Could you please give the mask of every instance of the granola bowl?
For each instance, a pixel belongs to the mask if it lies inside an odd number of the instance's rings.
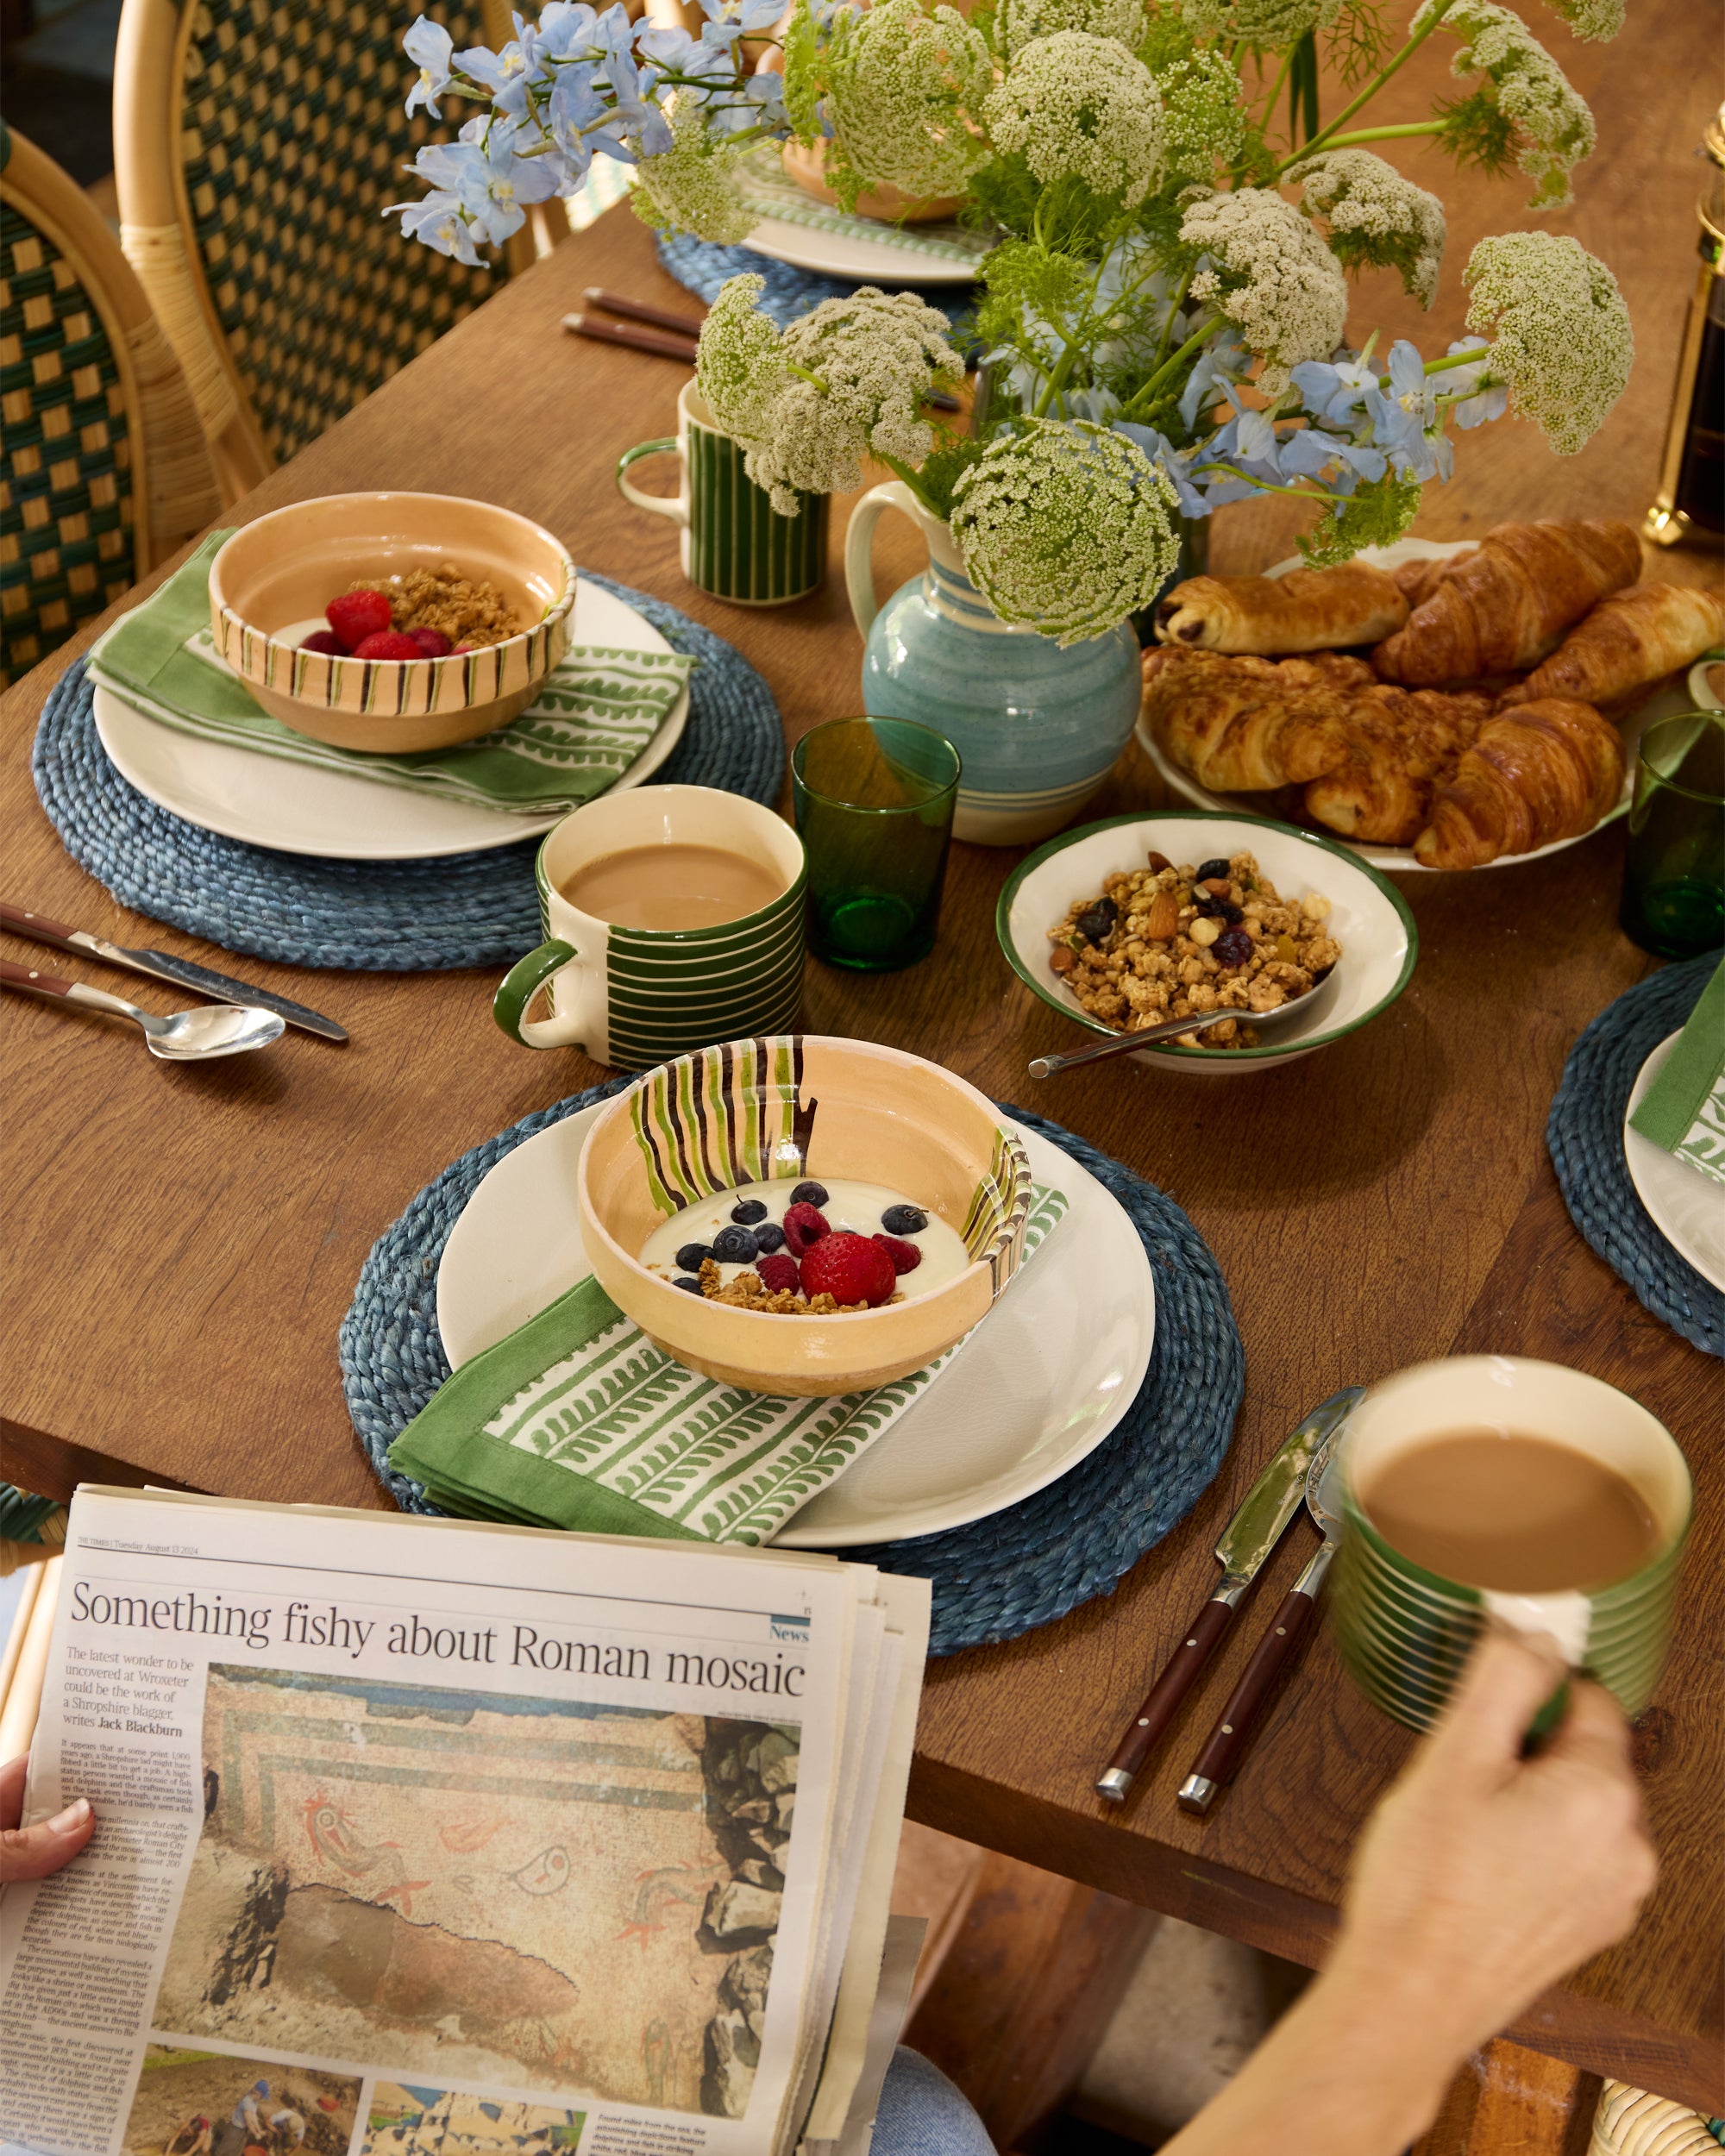
[[[984,1317],[1019,1264],[1032,1194],[1028,1154],[986,1096],[942,1067],[885,1046],[845,1038],[793,1035],[737,1041],[681,1056],[647,1074],[609,1104],[589,1133],[577,1171],[576,1201],[584,1249],[601,1288],[659,1347],[699,1373],[746,1390],[780,1395],[835,1395],[873,1388],[925,1368]],[[693,1219],[713,1195],[783,1180],[890,1187],[960,1238],[957,1270],[925,1292],[914,1292],[915,1271],[903,1274],[905,1294],[876,1307],[776,1313],[684,1291],[642,1260],[649,1236],[681,1212]]]
[[[420,753],[474,739],[518,718],[568,648],[577,580],[574,563],[555,536],[515,513],[486,503],[440,495],[389,492],[327,497],[288,505],[242,526],[217,550],[209,576],[214,648],[268,715],[297,732],[345,749],[387,754]],[[499,592],[519,625],[515,633],[470,651],[413,661],[363,659],[300,649],[305,636],[323,628],[327,604],[354,586],[446,565]]]
[[[1009,879],[997,906],[997,937],[1012,968],[1044,1002],[1101,1039],[1119,1036],[1121,1018],[1141,1013],[1145,1025],[1185,1013],[1171,998],[1199,990],[1202,1016],[1231,1007],[1217,993],[1239,996],[1281,982],[1287,1014],[1251,1038],[1252,1009],[1243,1004],[1230,1044],[1205,1047],[1167,1042],[1120,1059],[1211,1075],[1242,1073],[1306,1056],[1372,1021],[1399,997],[1414,971],[1419,943],[1413,917],[1396,886],[1345,846],[1276,822],[1208,811],[1120,816],[1064,834],[1031,854]],[[1201,924],[1189,902],[1200,868],[1232,862],[1233,879],[1211,878],[1220,888]],[[1114,878],[1114,919],[1092,913],[1088,925],[1103,931],[1095,943],[1072,929],[1073,918],[1105,898]],[[1145,934],[1156,894],[1155,856],[1170,917],[1179,917],[1166,937]],[[1244,956],[1238,968],[1217,968],[1218,937],[1232,931]],[[1298,970],[1303,958],[1322,970]]]

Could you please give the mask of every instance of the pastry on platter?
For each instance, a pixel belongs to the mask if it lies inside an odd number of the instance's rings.
[[[1414,842],[1415,858],[1428,869],[1468,868],[1586,833],[1617,803],[1621,792],[1626,755],[1618,729],[1586,703],[1548,697],[1512,707],[1489,720],[1458,760],[1452,776],[1436,782],[1430,823]]]
[[[1161,641],[1228,655],[1276,655],[1379,643],[1406,624],[1410,608],[1391,573],[1354,561],[1332,568],[1294,570],[1283,577],[1200,575],[1176,586],[1157,605],[1156,634]]]
[[[1471,553],[1431,566],[1437,574],[1402,627],[1374,649],[1371,663],[1383,679],[1412,686],[1435,686],[1507,674],[1535,666],[1556,649],[1565,632],[1601,599],[1632,583],[1640,572],[1640,542],[1631,526],[1614,520],[1573,520],[1499,526]]]
[[[1410,845],[1429,822],[1435,781],[1452,772],[1493,713],[1494,698],[1482,692],[1408,691],[1388,684],[1374,683],[1351,694],[1344,725],[1349,748],[1344,760],[1305,787],[1304,807],[1316,823],[1358,843]]]
[[[1725,593],[1698,588],[1653,583],[1620,592],[1601,601],[1571,630],[1559,648],[1502,700],[1507,705],[1554,696],[1600,705],[1617,705],[1691,663],[1709,649],[1725,642]]]
[[[1147,649],[1143,655],[1144,709],[1151,730],[1176,765],[1211,792],[1260,792],[1315,778],[1336,766],[1346,752],[1340,687],[1371,682],[1371,668],[1362,661],[1335,656],[1272,661],[1195,651],[1176,646]]]

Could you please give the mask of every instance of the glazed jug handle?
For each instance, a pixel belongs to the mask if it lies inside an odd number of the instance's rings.
[[[872,547],[875,529],[881,511],[889,507],[897,509],[915,522],[920,521],[914,495],[902,481],[894,480],[876,486],[863,496],[852,514],[846,536],[844,565],[848,595],[857,629],[865,640],[878,611],[872,568]]]

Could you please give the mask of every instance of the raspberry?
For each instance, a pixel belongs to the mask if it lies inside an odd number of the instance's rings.
[[[782,1222],[786,1243],[791,1255],[799,1259],[818,1241],[831,1235],[829,1223],[812,1204],[798,1201],[788,1207]]]
[[[796,1262],[787,1255],[781,1253],[762,1257],[756,1262],[756,1271],[768,1292],[800,1292],[800,1277]]]
[[[348,655],[348,649],[332,630],[327,630],[315,632],[302,640],[299,649],[304,651],[327,655]]]
[[[886,1250],[892,1261],[896,1274],[902,1274],[913,1270],[919,1263],[923,1254],[919,1247],[900,1238],[878,1233],[871,1239]]]
[[[452,642],[443,631],[430,627],[419,627],[405,632],[417,646],[423,657],[436,658],[448,655],[455,650]]]
[[[411,636],[388,629],[365,636],[351,655],[366,661],[420,661],[426,656]]]
[[[830,1293],[840,1305],[866,1302],[872,1307],[884,1303],[894,1291],[895,1272],[890,1254],[877,1241],[846,1231],[827,1235],[812,1245],[802,1260],[802,1292],[811,1297]]]
[[[376,590],[365,590],[341,594],[326,605],[326,618],[347,653],[355,653],[360,643],[371,635],[391,630],[392,618],[390,602],[385,594]]]

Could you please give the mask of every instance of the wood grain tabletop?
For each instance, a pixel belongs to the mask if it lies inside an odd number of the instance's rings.
[[[924,1821],[1289,1957],[1321,1958],[1358,1825],[1409,1745],[1351,1685],[1324,1635],[1276,1698],[1240,1779],[1205,1821],[1177,1811],[1173,1792],[1311,1539],[1297,1525],[1122,1814],[1094,1797],[1093,1777],[1214,1576],[1211,1545],[1290,1422],[1334,1388],[1433,1356],[1490,1349],[1568,1362],[1630,1390],[1673,1431],[1694,1464],[1699,1501],[1668,1668],[1637,1742],[1664,1877],[1634,1934],[1534,2007],[1513,2033],[1534,2047],[1725,2114],[1718,1968],[1725,1918],[1719,1811],[1725,1589],[1721,1368],[1651,1318],[1571,1227],[1542,1139],[1565,1052],[1586,1023],[1653,965],[1617,929],[1621,824],[1566,851],[1508,870],[1402,879],[1421,939],[1415,978],[1384,1018],[1296,1066],[1216,1081],[1110,1063],[1036,1087],[1026,1059],[1076,1044],[1074,1032],[1016,981],[994,943],[994,904],[1019,852],[955,847],[937,951],[913,970],[867,980],[809,966],[805,1029],[874,1038],[944,1062],[994,1096],[1054,1116],[1175,1196],[1219,1257],[1246,1348],[1246,1393],[1230,1454],[1197,1509],[1105,1598],[1013,1644],[930,1665],[910,1808]],[[292,1032],[270,1055],[202,1069],[152,1064],[129,1029],[5,998],[6,1419],[39,1486],[85,1448],[207,1491],[285,1501],[384,1505],[343,1408],[336,1337],[367,1250],[422,1185],[468,1147],[605,1074],[573,1051],[531,1054],[507,1042],[489,1017],[492,973],[318,975],[237,959],[118,907],[67,856],[33,799],[28,752],[41,700],[86,634],[12,688],[0,717],[7,899],[125,943],[154,943],[316,1004],[352,1029],[345,1050]],[[772,614],[728,609],[681,580],[673,529],[621,501],[611,470],[624,447],[673,429],[680,364],[571,337],[558,322],[589,284],[689,311],[625,206],[511,285],[240,505],[231,520],[321,493],[394,485],[493,499],[549,525],[582,563],[673,601],[731,640],[767,676],[791,735],[857,707],[860,652],[837,567],[850,505],[834,503],[834,575],[817,599]],[[1695,254],[1696,144],[1719,87],[1704,9],[1636,9],[1615,44],[1580,47],[1540,19],[1597,116],[1602,149],[1558,221],[1614,266],[1634,313],[1639,351],[1630,392],[1584,453],[1561,461],[1521,422],[1460,437],[1454,481],[1429,490],[1417,531],[1444,539],[1535,515],[1641,515],[1651,498]],[[1462,264],[1482,233],[1534,224],[1515,173],[1488,187],[1415,142],[1396,161],[1450,205],[1450,257],[1435,314],[1423,319],[1385,274],[1364,280],[1352,317],[1438,350],[1463,328]],[[1258,569],[1288,553],[1302,513],[1287,502],[1227,509],[1214,525],[1214,567]],[[1134,747],[1086,816],[1161,805],[1156,780]],[[881,522],[876,570],[884,590],[921,567],[919,542],[895,517]],[[1427,53],[1383,101],[1383,121],[1418,118],[1444,63]],[[66,967],[160,1011],[174,992],[67,959]],[[1717,581],[1716,555],[1653,556],[1652,575]]]

